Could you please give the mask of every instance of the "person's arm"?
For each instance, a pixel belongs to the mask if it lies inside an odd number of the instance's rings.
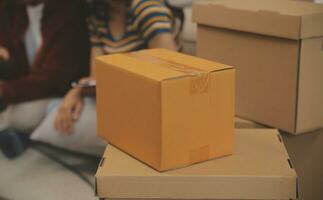
[[[9,51],[4,47],[2,46],[0,46],[0,61],[8,61],[10,57]]]
[[[47,55],[40,55],[41,60],[36,60],[32,72],[25,76],[4,82],[0,84],[0,87],[3,93],[3,101],[8,104],[31,100],[55,96],[63,95],[70,87],[71,82],[76,80],[88,73],[89,67],[89,51],[90,45],[88,40],[87,27],[85,21],[85,14],[78,0],[70,0],[60,6],[56,1],[57,6],[51,11],[51,15],[43,18],[43,39],[44,43],[42,51]]]
[[[164,33],[157,35],[151,39],[149,43],[148,42],[148,47],[151,48],[163,48],[175,51],[179,50],[178,49],[178,47],[175,41],[174,36],[173,34],[169,33]]]
[[[0,0],[0,47],[5,47],[8,41],[7,41],[8,39],[7,32],[6,32],[8,27],[7,17],[7,1],[5,0]]]
[[[134,22],[141,36],[147,43],[149,48],[164,48],[172,50],[176,50],[178,49],[173,32],[174,32],[173,25],[173,17],[171,12],[169,8],[161,1],[154,1],[140,0],[133,4],[132,7],[134,15]]]
[[[57,131],[62,134],[72,134],[74,130],[74,122],[78,121],[81,115],[83,108],[84,104],[83,99],[84,96],[95,96],[95,88],[88,88],[88,89],[76,87],[69,90],[68,92],[59,106],[54,122],[54,126]],[[96,57],[103,55],[101,48],[97,47],[92,47],[91,54],[91,73],[89,77],[82,78],[79,82],[86,82],[91,80],[95,80],[94,62]]]
[[[81,88],[73,88],[66,94],[63,100],[59,106],[54,121],[54,127],[59,133],[64,134],[72,134],[74,130],[74,122],[79,120],[81,113],[83,109],[83,99],[82,95]]]
[[[95,77],[95,70],[94,66],[95,62],[95,58],[99,56],[103,56],[104,55],[102,49],[99,47],[92,47],[91,52],[91,66],[90,77]]]

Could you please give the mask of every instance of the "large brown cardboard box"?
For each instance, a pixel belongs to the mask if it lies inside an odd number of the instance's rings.
[[[299,1],[277,0],[218,0],[214,1],[202,1],[193,5],[193,20],[198,23],[197,55],[204,58],[216,60],[236,67],[236,114],[240,117],[278,128],[287,132],[297,134],[306,132],[323,127],[323,92],[322,88],[323,68],[323,5]]]
[[[233,153],[234,111],[234,102],[235,70],[229,66],[199,58],[194,57],[171,51],[160,49],[146,50],[128,54],[117,54],[100,57],[96,60],[97,90],[98,135],[112,144],[154,168],[161,171],[185,166],[213,158],[229,155]]]
[[[236,150],[234,155],[201,163],[184,168],[160,173],[110,145],[106,149],[96,175],[96,193],[98,197],[112,199],[211,199],[269,199],[283,199],[288,200],[297,198],[297,176],[289,161],[288,155],[280,138],[278,131],[273,129],[242,129],[236,131]]]

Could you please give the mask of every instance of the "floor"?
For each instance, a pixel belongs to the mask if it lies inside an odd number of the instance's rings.
[[[14,160],[7,160],[0,152],[0,200],[38,200],[42,199],[55,200],[59,199],[80,200],[88,200],[97,199],[94,194],[94,182],[93,178],[97,168],[100,158],[82,155],[66,151],[38,143],[36,143],[26,151],[24,155]],[[323,199],[322,191],[323,185],[323,129],[302,135],[296,136],[290,134],[282,133],[282,135],[286,148],[295,167],[295,169],[299,177],[300,199],[307,200],[314,200]],[[261,128],[262,126],[255,123],[240,119],[236,119],[236,128]]]
[[[97,199],[94,194],[94,182],[93,178],[100,158],[97,158],[80,155],[64,151],[41,144],[35,144],[25,152],[25,154],[14,160],[8,160],[0,153],[0,199],[19,200],[32,200],[49,199],[47,200],[67,199],[88,200]]]

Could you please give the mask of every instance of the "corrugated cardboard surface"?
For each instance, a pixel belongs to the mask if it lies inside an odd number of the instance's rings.
[[[323,90],[321,90],[323,69],[323,58],[322,53],[323,37],[317,37],[302,39],[284,39],[284,35],[274,35],[279,37],[267,36],[272,34],[266,33],[265,29],[282,31],[280,26],[292,30],[283,24],[284,20],[278,20],[274,24],[262,22],[253,23],[253,20],[257,20],[263,16],[262,10],[266,10],[269,21],[281,15],[274,12],[285,13],[292,17],[287,19],[293,25],[293,17],[300,15],[303,22],[301,31],[309,33],[314,30],[309,27],[318,22],[322,22],[321,17],[315,18],[319,15],[323,14],[322,5],[313,4],[304,2],[296,2],[281,0],[277,1],[257,0],[238,1],[234,0],[224,1],[220,0],[213,3],[207,2],[197,3],[194,10],[198,24],[197,55],[204,58],[215,60],[231,65],[236,66],[236,115],[240,117],[273,127],[295,134],[305,133],[323,127]],[[250,30],[243,30],[235,26],[229,27],[221,26],[220,22],[226,24],[233,24],[242,25],[250,28]],[[206,23],[210,18],[208,12],[214,12],[218,22]],[[240,17],[240,10],[251,15],[245,18]],[[227,16],[217,16],[222,12],[231,14]],[[265,32],[259,32],[253,28],[257,27]],[[253,6],[249,5],[253,2],[258,2]],[[267,11],[274,11],[269,15]],[[323,25],[316,25],[320,29]]]
[[[261,128],[267,128],[267,127],[261,124],[248,120],[236,117],[235,120],[235,128],[238,129],[244,129]]]
[[[234,109],[235,83],[235,71],[232,67],[218,63],[166,50],[156,49],[158,50],[148,50],[130,54],[121,54],[99,57],[96,62],[97,88],[98,134],[103,138],[156,169],[161,171],[184,166],[217,157],[233,154]]]
[[[282,133],[282,137],[287,150],[292,161],[295,169],[298,176],[300,192],[299,193],[300,199],[305,200],[318,200],[323,199],[323,191],[322,193],[323,180],[323,129],[321,129],[310,133],[296,136],[285,133]]]
[[[296,192],[297,180],[295,172],[290,166],[288,162],[288,156],[283,144],[280,140],[277,131],[272,129],[244,129],[236,131],[236,153],[232,156],[205,162],[181,169],[169,171],[162,173],[158,172],[112,146],[108,146],[104,155],[104,159],[96,174],[97,192],[98,196],[104,198],[130,198],[147,199],[151,198],[168,199],[296,199]]]
[[[178,167],[178,163],[185,163],[189,164],[227,155],[232,154],[233,150],[233,124],[234,102],[234,77],[232,69],[218,73],[211,74],[208,85],[210,92],[192,95],[188,93],[187,82],[182,79],[174,81],[167,81],[162,83],[162,128],[163,132],[162,137],[162,169],[169,169]]]
[[[298,1],[280,0],[226,0],[206,1],[199,1],[194,4],[193,20],[200,24],[219,27],[223,28],[243,31],[263,34],[268,35],[294,39],[314,37],[323,35],[323,28],[321,25],[323,22],[323,5],[319,5],[312,3]]]
[[[296,132],[304,132],[310,130],[314,130],[322,127],[323,121],[323,55],[323,36],[322,37],[303,40],[301,45],[300,66],[299,72],[298,99],[298,110]]]
[[[240,117],[285,130],[289,132],[295,132],[296,107],[297,101],[297,90],[299,41],[289,40],[259,35],[228,30],[212,27],[198,26],[197,55],[209,59],[219,60],[230,65],[236,66],[236,114]]]

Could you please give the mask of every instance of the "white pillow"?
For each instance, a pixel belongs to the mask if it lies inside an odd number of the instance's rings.
[[[192,22],[192,8],[188,7],[183,10],[184,11],[185,19],[183,26],[183,29],[181,35],[181,39],[188,42],[196,42],[197,28],[197,27],[196,23]]]
[[[192,0],[167,0],[168,3],[173,6],[176,7],[180,8],[189,7],[192,5]]]
[[[96,118],[96,106],[95,99],[91,98],[84,98],[84,106],[81,117],[75,124],[74,133],[70,135],[63,135],[58,133],[54,128],[54,121],[57,111],[57,107],[49,113],[45,119],[37,129],[32,133],[31,138],[33,140],[47,143],[51,145],[73,151],[92,155],[101,156],[104,151],[105,147],[107,143],[97,137]]]

